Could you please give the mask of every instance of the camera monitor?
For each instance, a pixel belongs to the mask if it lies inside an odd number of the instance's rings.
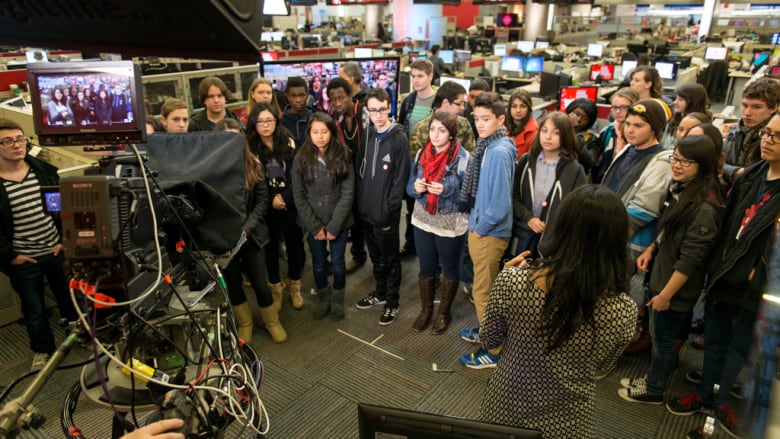
[[[541,73],[543,69],[543,61],[544,61],[543,57],[527,57],[525,65],[525,73]]]
[[[677,64],[668,62],[655,62],[654,66],[658,72],[661,78],[667,80],[673,80],[676,78],[677,68]]]
[[[599,77],[604,81],[611,81],[614,76],[614,71],[615,67],[614,64],[592,64],[589,77],[591,81],[595,81],[599,79]]]
[[[453,64],[454,62],[454,51],[452,50],[440,50],[439,52],[439,56],[445,64]]]
[[[62,62],[60,63],[32,63],[28,65],[28,81],[32,100],[34,126],[42,146],[55,146],[136,143],[146,142],[146,131],[143,99],[141,95],[141,68],[129,61]]]
[[[711,61],[724,61],[727,59],[728,51],[728,47],[718,46],[708,46],[705,51],[704,59]]]
[[[591,57],[600,58],[602,57],[603,53],[604,46],[602,44],[596,43],[589,43],[588,46],[587,52],[587,56]]]
[[[331,79],[337,77],[340,67],[348,61],[354,61],[360,64],[363,72],[363,85],[372,88],[378,87],[387,90],[391,101],[390,116],[395,116],[397,106],[400,58],[396,57],[382,57],[384,58],[354,59],[342,59],[298,61],[284,61],[261,64],[261,76],[271,81],[274,89],[284,91],[288,77],[298,76],[304,78],[309,85],[309,92],[315,96],[317,111],[332,112],[326,93],[322,93]],[[419,55],[409,54],[410,63],[413,57],[418,58],[424,58]]]
[[[586,98],[596,103],[598,92],[598,87],[592,86],[581,87],[575,86],[573,87],[565,87],[561,89],[561,93],[559,111],[565,111],[569,104],[576,99],[582,98]]]
[[[389,437],[414,439],[542,439],[542,432],[538,430],[489,423],[481,421],[455,417],[358,403],[358,417],[359,439],[373,439],[379,437]]]
[[[507,55],[507,48],[506,44],[495,44],[494,47],[494,55],[497,56],[503,56]]]
[[[501,69],[502,71],[518,73],[522,73],[524,70],[525,59],[523,57],[511,56],[502,57]]]

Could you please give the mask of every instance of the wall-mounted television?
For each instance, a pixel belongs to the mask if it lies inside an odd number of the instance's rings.
[[[397,106],[400,58],[396,57],[384,57],[380,58],[358,59],[347,59],[282,61],[271,63],[261,62],[261,76],[271,81],[274,89],[284,91],[289,77],[296,76],[304,78],[309,85],[309,91],[315,97],[317,110],[330,113],[331,109],[326,93],[322,93],[332,78],[338,77],[338,71],[343,64],[349,61],[354,61],[360,64],[363,72],[363,78],[362,85],[369,88],[380,87],[387,89],[391,99],[391,116],[395,116]],[[318,84],[318,90],[315,90],[314,84]]]
[[[728,47],[718,46],[708,46],[705,50],[705,55],[703,59],[711,61],[724,61],[727,59],[728,51]]]
[[[454,51],[452,50],[440,50],[438,55],[442,60],[445,64],[453,64],[454,62]]]
[[[129,61],[81,61],[57,63],[32,63],[28,65],[28,80],[32,102],[35,131],[42,146],[141,143],[146,142],[145,112],[141,90],[141,67]]]
[[[497,13],[496,24],[499,27],[519,27],[519,19],[518,14],[514,13]]]
[[[591,81],[596,81],[600,78],[605,81],[609,81],[613,80],[615,67],[614,64],[592,64],[589,77]]]
[[[422,438],[429,439],[539,439],[543,437],[541,431],[537,430],[489,423],[481,421],[455,417],[380,406],[358,403],[358,417],[359,439],[372,439],[379,437],[407,438],[412,439]]]
[[[594,102],[596,102],[598,94],[598,87],[592,86],[575,86],[571,87],[565,87],[560,90],[560,102],[559,111],[565,111],[569,104],[576,99],[582,98],[586,98]]]

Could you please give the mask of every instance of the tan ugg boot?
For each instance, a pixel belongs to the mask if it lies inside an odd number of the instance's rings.
[[[304,300],[301,294],[301,280],[295,280],[287,279],[286,283],[289,290],[291,303],[293,308],[297,310],[301,310],[304,305]]]
[[[253,329],[253,316],[248,301],[246,301],[241,304],[232,306],[235,316],[238,329],[238,338],[245,341],[243,342],[249,343],[252,341]]]
[[[280,282],[273,284],[267,284],[270,291],[272,295],[273,300],[273,304],[271,306],[275,308],[277,312],[280,312],[282,307],[282,302],[284,286],[284,282]]]
[[[271,306],[265,307],[260,307],[260,314],[266,329],[269,333],[273,341],[277,343],[281,343],[287,341],[287,333],[279,321],[279,314],[272,304]]]

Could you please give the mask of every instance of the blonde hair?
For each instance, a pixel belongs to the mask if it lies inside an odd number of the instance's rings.
[[[183,109],[189,110],[187,103],[184,100],[176,98],[167,98],[164,102],[161,108],[161,114],[162,118],[167,118],[170,113],[176,110]]]
[[[272,98],[271,102],[272,106],[276,109],[277,114],[281,115],[282,113],[281,108],[277,100],[276,94],[274,92],[272,84],[270,80],[260,77],[253,80],[249,88],[247,101],[246,114],[251,114],[252,111],[257,104],[254,99],[253,95],[258,86],[262,84],[266,84],[271,88],[272,92]]]

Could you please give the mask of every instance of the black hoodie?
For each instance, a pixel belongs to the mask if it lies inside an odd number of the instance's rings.
[[[394,123],[384,134],[381,141],[377,138],[376,127],[369,127],[369,135],[359,161],[357,202],[359,211],[363,219],[372,225],[384,227],[400,220],[401,203],[410,171],[410,161],[408,139],[402,126]]]

